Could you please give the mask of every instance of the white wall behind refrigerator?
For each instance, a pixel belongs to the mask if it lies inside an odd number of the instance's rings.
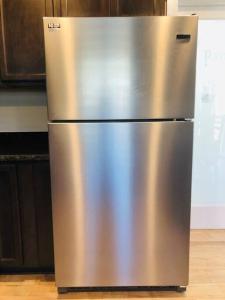
[[[8,89],[0,89],[0,132],[47,132],[47,111],[46,102],[47,104],[46,91],[38,89],[20,88],[19,89],[11,88],[12,89],[6,88]]]
[[[168,0],[168,15],[189,15],[193,13],[198,14],[200,19],[199,24],[198,47],[196,90],[194,143],[192,193],[192,207],[191,228],[201,228],[220,229],[225,228],[225,38],[225,0]]]
[[[192,227],[197,228],[225,228],[225,39],[221,37],[225,37],[225,20],[200,20],[199,25],[197,69],[196,90],[195,119],[194,142],[193,169],[192,194]]]
[[[170,15],[186,15],[197,14],[200,18],[201,19],[224,19],[225,17],[225,0],[167,0],[167,14]]]

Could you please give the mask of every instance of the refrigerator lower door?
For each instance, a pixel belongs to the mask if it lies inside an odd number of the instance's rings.
[[[114,122],[49,124],[53,206],[55,259],[56,269],[56,283],[58,287],[132,286],[170,286],[187,285],[188,281],[189,233],[190,213],[193,122]]]

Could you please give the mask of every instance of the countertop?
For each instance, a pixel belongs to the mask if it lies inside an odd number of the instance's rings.
[[[0,133],[0,162],[21,161],[39,161],[43,160],[47,161],[49,160],[48,139],[48,133]]]
[[[47,154],[0,154],[0,162],[7,161],[41,161],[45,160],[48,161],[49,159],[49,155]]]

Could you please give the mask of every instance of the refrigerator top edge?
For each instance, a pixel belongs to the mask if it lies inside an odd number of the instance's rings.
[[[177,118],[192,119],[194,115],[196,56],[198,16],[161,16],[159,17],[116,17],[86,18],[82,17],[72,18],[44,17],[44,24],[48,101],[48,119],[55,121],[87,120],[164,119]]]
[[[86,17],[82,16],[70,17],[62,17],[44,16],[43,18],[44,22],[45,22],[52,19],[54,20],[58,19],[61,20],[66,19],[64,20],[68,20],[87,19],[85,20],[95,19],[99,20],[101,19],[110,20],[114,20],[118,19],[125,20],[132,19],[130,20],[139,19],[160,19],[158,18],[164,19],[162,18],[171,19],[182,19],[186,18],[190,19],[191,18],[198,21],[199,17],[198,15],[180,15],[178,16],[100,16],[96,17],[94,16]]]

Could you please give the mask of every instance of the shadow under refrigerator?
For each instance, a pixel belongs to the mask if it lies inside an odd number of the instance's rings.
[[[189,245],[192,159],[197,25],[198,21],[196,16],[182,17],[51,18],[44,18],[47,77],[50,151],[56,284],[60,293],[70,288],[117,287],[157,287],[168,286],[179,287],[188,285]]]

